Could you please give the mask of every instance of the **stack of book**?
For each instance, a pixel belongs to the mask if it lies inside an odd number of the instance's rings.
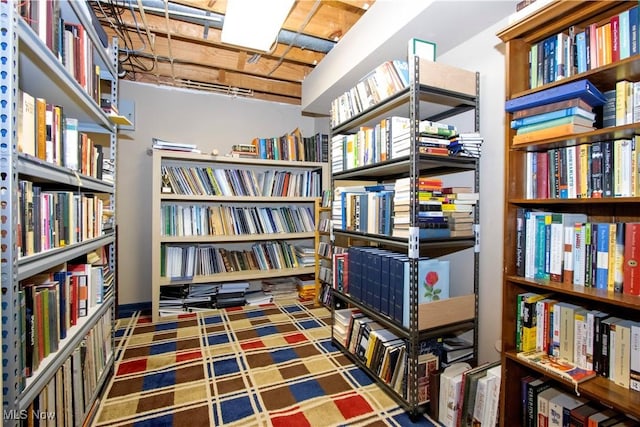
[[[443,348],[442,367],[450,366],[453,363],[466,361],[472,359],[474,355],[474,348],[472,331],[468,331],[459,335],[444,338],[442,346]]]
[[[315,266],[315,256],[314,247],[308,247],[299,245],[295,245],[294,248],[298,263],[298,266],[303,267]]]
[[[462,186],[456,186],[454,187],[443,187],[442,191],[445,201],[442,206],[444,214],[448,221],[451,237],[469,237],[474,235],[473,224],[474,220],[473,211],[475,205],[479,199],[479,193],[473,191],[472,187]]]
[[[481,154],[481,149],[483,141],[483,137],[477,132],[472,132],[468,133],[460,133],[450,138],[448,147],[449,155],[458,156],[480,158]]]
[[[167,316],[194,311],[214,308],[213,300],[218,290],[219,285],[215,284],[204,284],[192,285],[184,284],[182,285],[165,285],[160,288],[160,309],[159,311],[161,316]]]
[[[450,232],[448,222],[448,218],[443,214],[442,191],[442,181],[440,178],[428,177],[418,177],[418,200],[419,206],[417,223],[419,238],[445,238],[450,237]],[[393,223],[392,236],[397,237],[408,237],[411,219],[410,216],[410,200],[409,196],[410,188],[410,178],[401,178],[396,180],[395,187],[395,192],[393,201],[394,219]]]
[[[581,79],[506,101],[505,110],[514,114],[510,126],[517,131],[513,139],[513,144],[519,144],[592,131],[594,127],[595,114],[591,110],[606,103],[606,98],[595,86],[586,79]]]
[[[201,149],[200,151],[195,144],[177,143],[159,139],[157,138],[152,138],[152,148],[157,149],[177,151],[197,153],[201,153]]]
[[[262,290],[273,295],[274,300],[279,300],[296,298],[298,297],[297,284],[295,278],[289,277],[284,277],[280,278],[271,278],[262,280]]]
[[[302,276],[295,277],[298,294],[300,299],[305,300],[312,299],[316,297],[315,279],[313,275],[306,275]]]
[[[220,285],[214,297],[213,301],[216,308],[220,308],[242,306],[246,304],[245,294],[249,287],[249,282],[231,282],[229,283],[224,283]]]

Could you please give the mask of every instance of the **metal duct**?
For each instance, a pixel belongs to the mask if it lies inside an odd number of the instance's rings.
[[[224,15],[191,7],[168,2],[166,4],[169,16],[173,19],[218,29],[222,29],[224,21]],[[278,42],[303,49],[307,49],[327,54],[336,43],[333,41],[311,36],[282,29],[278,35]],[[141,0],[145,13],[164,16],[165,12],[165,2],[161,0]],[[131,7],[135,9],[139,9],[137,1],[129,0],[127,7]],[[107,3],[112,0],[101,0],[102,2]]]

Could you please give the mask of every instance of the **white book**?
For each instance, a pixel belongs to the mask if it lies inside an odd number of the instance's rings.
[[[455,383],[454,379],[457,375],[461,378],[461,374],[472,367],[467,363],[462,362],[460,363],[455,363],[448,367],[441,373],[440,382],[439,410],[438,421],[448,426],[447,418],[454,420],[453,415],[448,413],[449,410],[453,411],[455,406],[457,406],[457,402],[449,401],[450,397],[452,400],[455,396]],[[453,388],[451,392],[449,388]]]
[[[630,350],[630,389],[637,391],[640,391],[640,323],[635,322],[631,325]]]
[[[611,325],[611,334],[615,331],[615,340],[611,344],[615,347],[611,352],[611,357],[615,359],[615,364],[610,366],[610,371],[613,377],[611,379],[618,385],[625,388],[630,388],[630,373],[631,341],[631,328],[634,322],[628,320],[624,320],[615,324]]]
[[[570,411],[575,408],[585,403],[586,399],[579,398],[574,395],[563,392],[549,399],[549,427],[562,427],[570,424]]]
[[[549,401],[553,398],[561,393],[561,390],[551,387],[540,392],[537,398],[537,426],[549,426]]]
[[[573,254],[573,266],[574,270],[573,277],[573,285],[585,286],[586,258],[586,251],[585,240],[586,236],[584,223],[576,223],[574,227]]]
[[[484,410],[484,417],[481,424],[484,426],[496,426],[498,415],[498,410],[500,395],[501,373],[501,366],[497,365],[487,370],[487,377],[489,381],[487,388],[485,409]]]
[[[476,389],[476,393],[474,402],[473,413],[473,419],[478,422],[482,422],[486,405],[487,399],[486,395],[488,386],[487,384],[493,380],[493,377],[484,376],[484,377],[478,379]]]

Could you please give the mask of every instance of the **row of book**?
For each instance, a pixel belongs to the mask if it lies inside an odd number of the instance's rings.
[[[409,327],[409,274],[410,262],[408,257],[404,254],[373,247],[350,246],[346,253],[337,253],[333,254],[334,262],[334,275],[333,282],[335,287],[363,304],[388,317],[405,327]],[[449,298],[449,261],[445,260],[422,258],[418,260],[418,304],[424,304],[435,301]]]
[[[516,232],[516,274],[529,278],[554,281],[595,288],[632,295],[640,295],[640,277],[637,264],[640,248],[640,222],[589,222],[586,214],[574,213],[543,212],[520,208],[516,212],[517,217]]]
[[[323,133],[317,133],[313,136],[304,137],[300,130],[296,128],[295,130],[279,137],[263,138],[254,138],[250,144],[255,147],[254,155],[247,155],[248,151],[243,151],[244,156],[254,158],[276,160],[319,162],[328,162],[328,135]]]
[[[272,207],[245,207],[222,205],[197,205],[163,204],[161,208],[160,222],[162,226],[161,235],[166,236],[223,236],[276,233],[295,233],[314,232],[315,226],[312,209],[308,206]]]
[[[431,409],[431,415],[438,420],[443,427],[471,427],[480,425],[493,427],[497,424],[498,418],[501,372],[500,362],[487,363],[474,367],[465,362],[457,362],[447,367],[432,378],[433,385],[437,387],[438,402],[432,402]]]
[[[332,101],[331,106],[331,124],[333,128],[341,123],[377,104],[383,100],[388,98],[409,85],[409,75],[408,62],[401,60],[389,60],[381,64],[362,78],[356,85]]]
[[[105,286],[109,292],[113,286],[113,274],[106,264],[64,264],[46,273],[42,273],[21,281],[18,293],[19,305],[19,328],[23,343],[20,354],[20,383],[24,388],[25,380],[33,374],[48,355],[57,351],[60,341],[66,337],[69,330],[78,323],[78,319],[87,316],[91,308],[104,302]]]
[[[519,352],[517,357],[575,383],[584,381],[597,375],[607,378],[622,387],[640,391],[640,323],[606,312],[556,300],[552,294],[540,294],[532,292],[526,292],[518,295],[516,311],[516,342]]]
[[[103,147],[92,140],[87,133],[79,131],[77,119],[65,116],[63,107],[49,103],[43,98],[37,98],[25,91],[18,90],[18,117],[17,130],[18,150],[23,153],[37,158],[52,164],[68,168],[81,174],[103,180],[103,164],[104,158]]]
[[[336,134],[331,138],[332,160],[332,171],[337,172],[382,162],[387,160],[409,155],[410,146],[411,122],[409,118],[400,116],[388,116],[373,126],[361,126],[355,134]],[[457,136],[458,132],[455,126],[444,123],[427,120],[419,121],[417,144],[419,152],[424,154],[445,155],[451,154],[449,149],[450,139]]]
[[[521,425],[525,427],[546,426],[623,427],[638,426],[638,421],[630,418],[624,414],[615,411],[607,407],[556,387],[551,379],[529,375],[520,379],[521,387],[522,416]]]
[[[61,2],[54,2],[29,0],[20,3],[19,11],[20,15],[42,41],[89,96],[98,103],[100,102],[100,69],[94,60],[94,45],[83,26],[75,22],[64,20],[61,14]],[[107,37],[100,25],[95,25],[96,32],[102,36],[103,47],[107,47]],[[91,8],[82,6],[92,17],[97,21]]]
[[[333,335],[336,341],[356,357],[375,375],[382,381],[406,399],[408,395],[407,389],[408,385],[407,374],[408,365],[407,358],[408,349],[406,340],[400,338],[384,326],[355,308],[346,308],[335,311],[335,321],[333,327]],[[438,351],[432,351],[431,344],[436,342],[435,339],[424,341],[420,348],[418,364],[418,398],[420,404],[430,402],[431,392],[429,382],[429,374],[440,369]]]
[[[640,151],[636,147],[639,140],[637,136],[632,139],[621,139],[601,141],[574,146],[553,148],[543,151],[526,153],[527,182],[526,197],[534,199],[556,198],[561,199],[616,197],[634,197],[640,194],[639,160]]]
[[[297,268],[299,265],[294,246],[287,242],[278,241],[274,242],[254,243],[250,250],[231,250],[211,245],[172,245],[166,244],[161,246],[161,276],[177,280],[220,273],[227,273],[237,271],[262,271],[289,268]]]
[[[637,4],[631,8],[614,15],[606,22],[595,22],[569,28],[531,45],[530,50],[530,87],[533,88],[619,61],[639,53],[638,28],[639,21]]]
[[[96,409],[97,405],[93,399],[95,395],[102,375],[112,354],[112,328],[111,315],[108,311],[86,335],[77,347],[73,349],[71,353],[37,395],[19,415],[26,425],[53,425],[63,427],[73,427],[81,424],[85,419],[85,415]]]
[[[271,197],[276,196],[301,197],[320,197],[322,193],[321,188],[321,175],[319,171],[279,171],[271,169],[263,171],[242,168],[234,169],[226,169],[206,167],[192,167],[163,165],[161,169],[162,179],[162,192],[183,195],[236,196],[254,197],[259,196]]]
[[[78,193],[70,191],[46,191],[39,185],[27,180],[19,180],[17,229],[19,256],[28,256],[50,249],[62,247],[91,239],[103,235],[105,224],[108,220],[108,215],[105,211],[103,199],[98,194]]]

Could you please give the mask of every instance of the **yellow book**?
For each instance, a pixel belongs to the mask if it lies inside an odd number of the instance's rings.
[[[588,171],[589,173],[589,161],[590,163],[589,146],[586,144],[582,144],[578,146],[579,154],[578,156],[579,160],[579,187],[578,198],[587,198],[588,196],[589,181],[590,177]]]

